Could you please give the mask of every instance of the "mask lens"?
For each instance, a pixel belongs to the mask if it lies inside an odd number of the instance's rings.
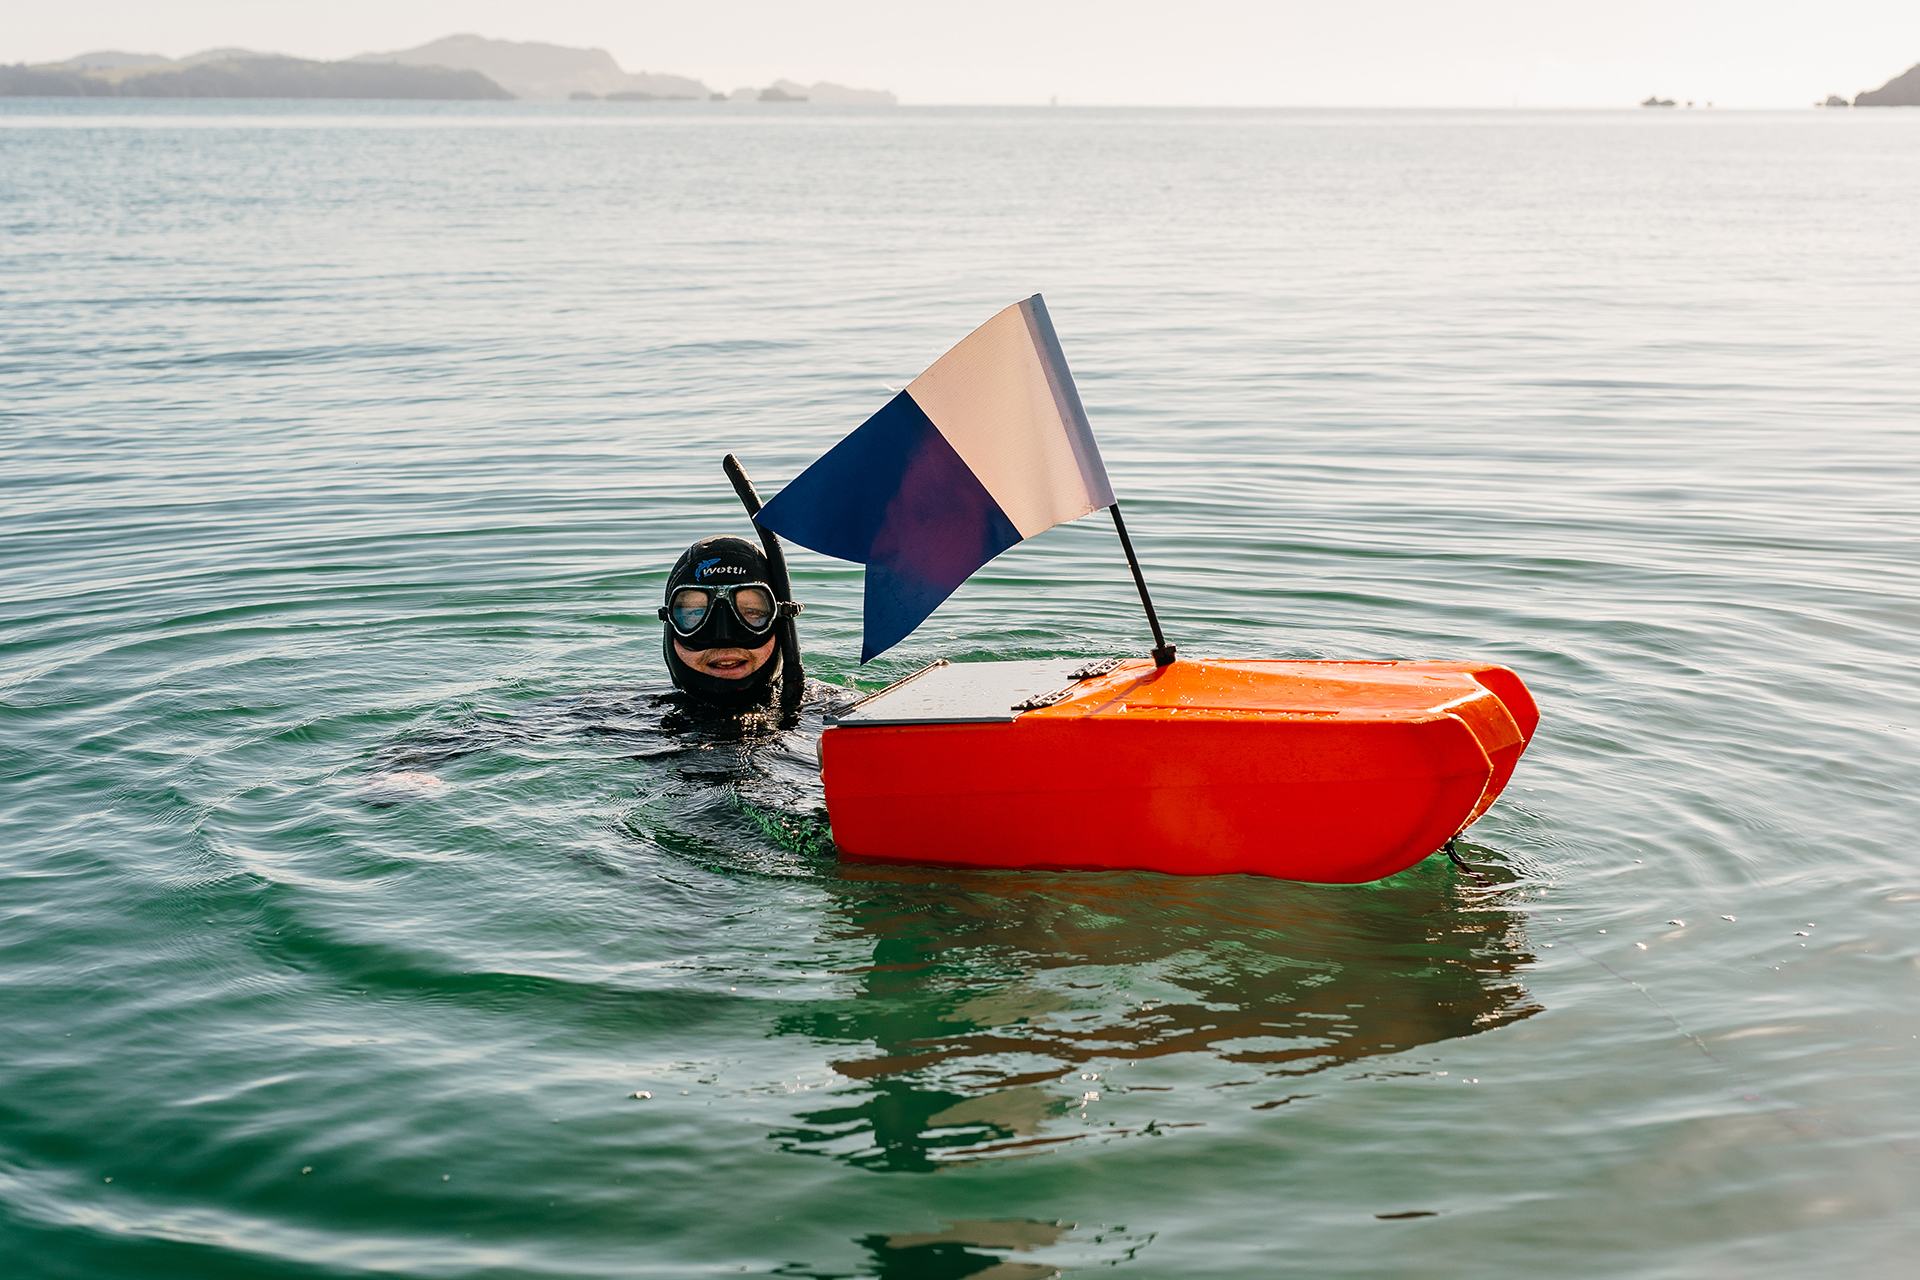
[[[744,625],[755,631],[765,630],[771,623],[774,615],[774,602],[770,592],[764,588],[748,586],[737,589],[732,595],[732,602],[736,614]]]
[[[698,629],[705,620],[712,604],[712,594],[704,589],[690,587],[675,590],[670,603],[671,618],[675,629],[684,634],[689,634]]]

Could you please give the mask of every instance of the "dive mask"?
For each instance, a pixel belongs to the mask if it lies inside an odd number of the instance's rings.
[[[689,650],[730,647],[757,648],[770,638],[780,614],[772,589],[765,583],[751,582],[720,585],[684,585],[675,588],[658,615]]]

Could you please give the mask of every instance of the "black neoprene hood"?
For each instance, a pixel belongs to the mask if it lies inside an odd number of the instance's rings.
[[[667,582],[663,604],[670,602],[674,591],[681,586],[694,585],[720,587],[747,582],[771,583],[768,567],[761,549],[741,538],[722,535],[702,539],[688,548],[674,565]],[[764,700],[782,665],[778,652],[752,674],[736,680],[710,676],[688,667],[675,652],[675,634],[669,624],[663,627],[663,652],[670,677],[676,688],[724,711],[744,709]],[[755,635],[738,622],[730,606],[714,609],[707,623],[686,644],[689,649],[722,648],[756,649],[775,640],[771,631]]]

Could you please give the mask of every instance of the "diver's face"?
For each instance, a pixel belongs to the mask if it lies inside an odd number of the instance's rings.
[[[756,672],[770,660],[775,648],[775,640],[771,638],[763,645],[755,649],[733,648],[689,649],[676,638],[673,646],[680,660],[690,668],[702,674],[727,679],[742,679]]]

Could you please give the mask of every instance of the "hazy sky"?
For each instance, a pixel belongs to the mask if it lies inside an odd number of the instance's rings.
[[[893,89],[906,102],[1043,102],[1053,94],[1068,103],[1503,105],[1622,105],[1652,92],[1731,106],[1801,106],[1832,91],[1851,97],[1920,61],[1920,0],[1347,0],[957,0],[944,4],[891,0],[427,0],[10,0],[0,31],[0,61],[50,61],[101,48],[180,55],[223,44],[324,59],[411,46],[453,32],[608,48],[625,69],[687,73],[723,90],[784,77]]]

